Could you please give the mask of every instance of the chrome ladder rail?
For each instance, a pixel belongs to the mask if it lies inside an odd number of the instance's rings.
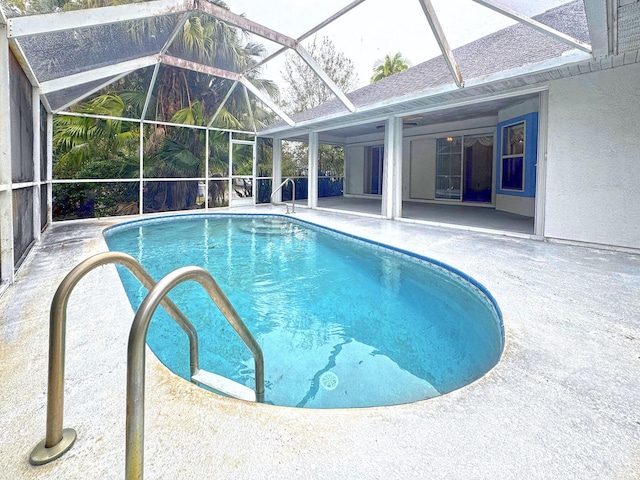
[[[127,396],[126,419],[126,480],[143,480],[144,448],[144,410],[145,388],[145,351],[146,337],[150,321],[157,307],[166,299],[166,295],[177,285],[190,280],[198,281],[254,356],[255,370],[255,397],[258,402],[264,402],[264,364],[262,350],[210,273],[203,268],[191,266],[177,269],[163,277],[149,292],[140,306],[133,321],[129,338],[127,360]]]
[[[47,402],[46,436],[32,451],[28,461],[33,465],[43,465],[60,457],[72,447],[76,439],[75,429],[68,428],[63,430],[64,379],[66,321],[67,305],[72,290],[85,275],[99,266],[116,263],[126,267],[143,285],[149,291],[157,284],[139,262],[129,255],[119,252],[107,252],[90,257],[75,267],[61,282],[52,300],[50,317],[48,379]],[[170,299],[164,297],[161,303],[164,308],[185,332],[189,338],[190,348],[190,368],[193,376],[199,371],[198,358],[198,340],[196,331],[186,317]]]
[[[271,202],[275,205],[280,204],[284,204],[286,207],[286,212],[287,214],[291,213],[295,213],[295,185],[294,181],[290,178],[286,178],[272,193],[270,197]],[[282,201],[281,203],[273,203],[273,199],[274,195],[284,187],[289,181],[292,186],[292,202],[291,206],[292,208],[290,213],[289,210],[289,206],[286,202]]]

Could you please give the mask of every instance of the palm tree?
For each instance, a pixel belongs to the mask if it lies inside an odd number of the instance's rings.
[[[169,66],[161,66],[147,115],[158,120],[187,125],[205,126],[231,86],[231,81]],[[264,56],[264,46],[252,42],[244,43],[239,30],[213,17],[197,14],[189,18],[168,53],[178,57],[236,72],[243,71]],[[145,138],[145,177],[201,177],[204,173],[204,131],[163,125],[147,125],[142,133]],[[56,161],[60,172],[70,166],[76,174],[83,164],[85,173],[94,164],[105,161],[110,155],[109,150],[110,142],[100,138],[115,139],[123,137],[115,122],[74,117],[60,117],[55,134],[57,149]],[[76,111],[114,116],[130,116],[140,118],[152,69],[148,68],[131,74],[90,101],[75,107]],[[251,115],[248,110],[245,95],[241,88],[236,88],[217,118],[214,127],[253,130],[253,122],[259,127],[269,123],[270,115],[259,101],[250,95]],[[149,209],[158,210],[191,208],[197,182],[149,182],[147,201],[154,200]],[[278,90],[274,82],[257,78],[259,71],[255,70],[247,77],[258,88],[277,100]],[[211,153],[210,168],[216,150],[228,149],[228,136],[212,134],[210,140]],[[134,40],[144,34],[134,29],[130,33]],[[113,0],[78,0],[86,2],[108,2]],[[89,145],[94,141],[101,147],[95,149]],[[137,142],[133,142],[136,148],[131,151],[137,157]],[[150,24],[145,29],[153,28],[154,20],[149,20]],[[214,2],[226,8],[224,2]],[[135,129],[136,122],[128,128]]]
[[[85,117],[67,116],[55,116],[54,125],[55,134],[53,140],[54,151],[56,159],[54,166],[54,174],[59,178],[79,178],[79,174],[88,167],[90,163],[96,159],[106,160],[118,158],[124,161],[123,169],[119,173],[118,177],[125,178],[132,178],[137,175],[131,175],[124,168],[132,165],[136,165],[138,156],[137,152],[139,135],[138,123],[134,121],[130,123],[118,120],[108,120]],[[126,106],[121,96],[110,94],[104,94],[78,106],[75,110],[81,113],[119,117],[123,117]]]
[[[389,54],[385,55],[384,61],[378,60],[374,66],[373,75],[371,78],[371,83],[375,83],[385,78],[405,70],[409,68],[409,61],[403,58],[400,52],[397,52],[392,58]]]

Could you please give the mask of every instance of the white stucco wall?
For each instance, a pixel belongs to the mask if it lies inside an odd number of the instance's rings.
[[[347,146],[345,149],[345,173],[344,194],[362,195],[364,190],[364,158],[365,150],[364,146]]]
[[[535,213],[535,198],[509,195],[496,194],[495,206],[496,210],[499,210],[519,215],[530,217],[534,217]]]
[[[407,141],[407,157],[409,158],[408,173],[405,183],[406,187],[405,200],[431,200],[435,199],[435,182],[436,160],[436,138],[420,138]]]
[[[551,82],[549,93],[548,153],[545,222],[545,237],[635,248],[640,248],[640,91],[638,87],[640,78],[640,63]]]

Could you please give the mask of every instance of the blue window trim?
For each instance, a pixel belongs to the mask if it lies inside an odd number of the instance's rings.
[[[496,194],[526,197],[535,197],[536,183],[537,148],[538,138],[538,113],[534,112],[501,122],[497,126],[497,137],[496,148],[494,149],[497,168],[496,183]],[[524,122],[525,126],[524,177],[524,187],[523,191],[508,190],[501,188],[502,171],[502,155],[503,135],[504,127]]]

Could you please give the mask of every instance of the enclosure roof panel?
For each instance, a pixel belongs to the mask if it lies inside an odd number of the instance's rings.
[[[152,55],[158,54],[169,38],[180,16],[175,14],[130,21],[109,25],[101,25],[20,37],[19,42],[40,83],[67,76]]]
[[[473,85],[487,81],[502,73],[518,71],[531,65],[542,64],[559,58],[559,64],[565,63],[561,59],[571,60],[570,53],[574,53],[576,49],[550,36],[519,23],[453,50],[454,55],[467,85]],[[359,110],[386,104],[408,97],[437,95],[457,89],[448,66],[442,55],[374,83],[366,86],[347,95]],[[584,7],[582,0],[578,0],[550,10],[533,18],[540,22],[584,42],[589,42],[589,33]],[[349,112],[338,100],[334,99],[322,105],[295,115],[292,119],[297,123],[304,122],[308,125],[319,119],[345,115]],[[284,122],[265,129],[267,133],[284,127]],[[591,55],[584,53],[579,58],[591,58]],[[464,89],[460,89],[460,95],[464,95]]]

